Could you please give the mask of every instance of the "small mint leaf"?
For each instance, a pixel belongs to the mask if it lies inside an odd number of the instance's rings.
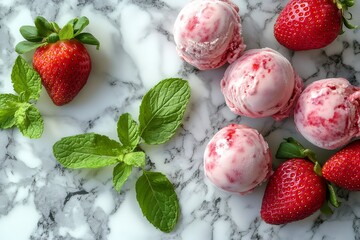
[[[12,94],[0,94],[0,129],[6,129],[11,128],[16,124],[15,113],[18,109],[19,100],[17,96]]]
[[[69,23],[67,24],[60,30],[59,35],[60,40],[68,40],[73,38],[74,36],[73,24]]]
[[[47,43],[38,43],[25,41],[21,41],[15,46],[15,50],[18,54],[22,54],[28,52],[29,52]]]
[[[161,173],[157,172],[152,172],[144,171],[142,176],[137,180],[136,185],[136,197],[142,211],[142,212],[149,222],[153,224],[157,228],[164,232],[171,232],[174,228],[178,220],[180,213],[179,204],[177,196],[172,183],[168,180],[166,176]]]
[[[118,162],[118,156],[122,154],[123,149],[120,143],[110,139],[106,136],[101,135],[93,133],[87,133],[64,138],[55,143],[53,147],[53,151],[54,155],[59,162],[65,167],[70,168],[97,168],[106,166],[114,164]]]
[[[125,146],[129,147],[131,151],[137,146],[140,140],[139,127],[137,123],[128,112],[120,116],[118,121],[117,124],[117,131],[120,142]]]
[[[43,37],[39,36],[39,34],[37,28],[34,26],[23,26],[21,27],[20,28],[20,32],[23,37],[28,41],[33,42],[38,42],[42,41]]]
[[[132,152],[128,153],[123,156],[122,161],[128,165],[130,165],[136,167],[141,167],[145,166],[145,157],[146,157],[144,152],[140,151],[138,152]]]
[[[160,82],[145,94],[142,100],[140,108],[139,120],[141,136],[147,144],[160,144],[169,140],[175,133],[181,122],[190,98],[190,87],[187,81],[177,78],[161,80]]]
[[[42,88],[41,79],[38,73],[19,55],[16,60],[12,70],[11,77],[13,85],[15,92],[22,96],[22,100],[26,102],[30,100],[36,100],[39,98],[40,94]]]
[[[75,38],[77,39],[84,44],[93,45],[95,45],[97,50],[98,50],[100,46],[100,42],[90,33],[82,33],[78,34]]]
[[[17,126],[23,135],[28,137],[31,138],[40,138],[42,134],[44,129],[44,125],[42,117],[40,113],[36,107],[28,103],[21,103],[20,107],[19,107],[15,113],[16,126]]]
[[[119,163],[114,167],[113,174],[113,184],[116,191],[120,192],[123,185],[126,181],[130,175],[132,171],[132,166],[128,165],[124,163]]]
[[[79,35],[82,31],[89,23],[89,19],[87,17],[83,16],[79,18],[78,19],[74,25],[73,30],[74,28],[74,36],[75,36]]]

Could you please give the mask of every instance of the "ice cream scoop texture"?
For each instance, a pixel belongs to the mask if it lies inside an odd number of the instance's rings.
[[[227,105],[234,113],[253,118],[258,118],[270,116],[277,120],[281,120],[292,114],[294,106],[303,88],[303,83],[301,79],[296,73],[288,60],[278,52],[269,48],[264,48],[260,49],[254,49],[246,51],[242,56],[228,67],[221,82],[221,90],[224,96]]]
[[[258,131],[245,125],[237,124],[232,124],[223,128],[215,134],[208,144],[204,153],[204,162],[205,174],[211,182],[222,190],[244,194],[251,192],[256,187],[268,179],[272,172],[272,160],[270,151],[267,143]]]
[[[231,63],[239,57],[245,48],[241,34],[241,21],[238,13],[239,9],[234,3],[229,0],[195,0],[188,3],[179,13],[174,25],[174,39],[178,54],[187,62],[201,70],[212,69],[217,68],[223,65],[227,62]]]
[[[300,97],[295,108],[294,115],[294,119],[296,127],[301,134],[310,142],[319,147],[329,150],[339,148],[347,144],[355,137],[360,136],[360,88],[355,86],[351,85],[349,81],[343,78],[330,78],[316,81],[308,85],[303,92]]]

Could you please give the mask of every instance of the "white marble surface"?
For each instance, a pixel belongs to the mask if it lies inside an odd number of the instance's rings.
[[[45,130],[41,139],[33,140],[23,137],[18,130],[0,131],[0,240],[50,239],[107,239],[111,240],[126,239],[194,239],[198,240],[251,239],[360,239],[360,193],[339,191],[343,204],[330,218],[318,212],[305,220],[281,226],[268,225],[260,219],[259,214],[264,185],[250,195],[242,196],[221,192],[213,187],[204,177],[202,158],[205,146],[216,131],[230,123],[245,123],[258,129],[265,137],[274,152],[283,137],[293,136],[309,147],[313,147],[296,133],[292,118],[279,122],[269,119],[249,119],[234,115],[227,107],[218,85],[226,67],[210,71],[199,71],[182,61],[176,54],[172,33],[172,27],[177,14],[188,0],[55,0],[49,1],[1,0],[0,8],[0,93],[13,92],[10,77],[12,66],[17,55],[14,51],[14,45],[23,39],[18,30],[20,26],[33,23],[33,19],[39,14],[63,24],[73,17],[84,15],[90,19],[88,30],[100,40],[101,48],[88,47],[93,60],[93,69],[87,85],[72,103],[62,107],[54,107],[44,90],[37,105],[44,117]],[[144,218],[136,201],[134,186],[137,176],[135,171],[119,195],[112,187],[112,167],[96,170],[66,170],[58,164],[52,154],[52,144],[62,137],[87,132],[96,132],[116,139],[116,121],[121,113],[130,112],[136,119],[142,95],[162,78],[181,77],[189,80],[192,90],[192,98],[182,126],[170,142],[156,147],[142,146],[154,164],[154,169],[164,172],[175,185],[181,208],[181,218],[173,233],[165,234],[156,229]],[[279,45],[272,33],[277,14],[285,4],[286,0],[234,0],[240,7],[240,14],[243,24],[243,36],[248,49],[264,47],[269,47],[279,51],[289,59],[306,84],[325,77],[345,77],[355,85],[360,85],[360,30],[348,31],[325,49],[292,53]],[[355,24],[360,25],[360,3],[352,10]],[[322,161],[332,153],[314,148]],[[281,162],[274,158],[274,168]]]

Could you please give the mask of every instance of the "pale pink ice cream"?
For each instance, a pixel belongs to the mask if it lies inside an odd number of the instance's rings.
[[[204,164],[205,174],[212,183],[221,189],[226,191],[244,194],[251,192],[256,187],[268,179],[272,173],[272,159],[268,145],[261,134],[257,130],[244,125],[232,124],[223,128],[213,136],[206,148],[204,155]]]
[[[293,107],[299,96],[303,87],[302,79],[297,75],[289,61],[283,56],[275,50],[268,48],[254,49],[246,51],[242,56],[228,67],[221,82],[221,89],[227,105],[234,113],[253,118],[257,118],[271,116],[277,120],[281,120],[292,114]]]
[[[241,34],[241,22],[238,13],[239,9],[234,3],[229,0],[193,0],[184,7],[178,15],[174,25],[174,39],[178,53],[185,61],[201,70],[212,69],[217,68],[223,65],[227,62],[231,63],[238,58],[245,48]]]
[[[343,146],[350,142],[352,138],[360,136],[360,88],[352,85],[344,78],[330,78],[316,81],[307,86],[301,95],[296,105],[294,112],[294,119],[296,127],[301,134],[310,142],[319,147],[326,149],[335,149]]]

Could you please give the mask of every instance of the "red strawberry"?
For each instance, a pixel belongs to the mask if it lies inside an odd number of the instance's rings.
[[[270,224],[283,224],[303,219],[309,216],[319,209],[325,201],[327,188],[325,180],[314,172],[314,163],[311,162],[304,159],[296,158],[282,163],[276,170],[268,182],[263,198],[261,210],[261,216],[264,221]]]
[[[100,46],[98,40],[89,33],[80,33],[89,23],[87,17],[75,18],[68,22],[61,30],[55,22],[49,22],[40,16],[35,19],[35,26],[24,26],[20,28],[20,32],[27,41],[20,42],[16,47],[16,51],[21,54],[29,51],[35,49],[33,60],[34,69],[39,73],[43,84],[54,104],[60,106],[72,101],[87,82],[91,69],[91,59],[89,54],[83,43]]]
[[[322,169],[322,174],[328,181],[333,183],[345,189],[353,191],[360,191],[360,140],[356,140],[348,145],[344,148],[338,152],[333,155],[324,165]]]
[[[33,58],[33,64],[34,68],[39,74],[42,80],[42,82],[53,102],[58,106],[63,105],[71,101],[79,92],[83,87],[87,81],[91,70],[91,60],[87,50],[82,43],[75,39],[62,41],[51,43],[36,49]]]
[[[345,26],[351,29],[357,28],[353,26],[343,17],[344,10],[345,11],[355,3],[352,1],[344,1],[344,3],[340,2],[340,0],[291,0],[285,7],[280,14],[274,26],[274,34],[279,43],[288,48],[295,51],[300,50],[318,49],[326,46],[335,40],[338,35],[342,32],[342,23],[344,22]]]

